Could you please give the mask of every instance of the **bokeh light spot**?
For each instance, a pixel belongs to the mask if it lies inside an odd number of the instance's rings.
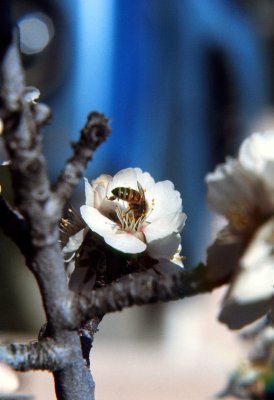
[[[18,25],[20,34],[20,48],[23,53],[28,55],[38,53],[44,50],[46,46],[48,46],[54,35],[54,27],[52,21],[46,14],[39,12],[35,13],[31,13],[25,16],[18,21]]]

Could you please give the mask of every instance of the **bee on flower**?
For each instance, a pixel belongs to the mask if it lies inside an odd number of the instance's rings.
[[[182,265],[178,251],[181,242],[180,233],[185,224],[186,216],[182,211],[182,200],[179,192],[174,189],[174,185],[169,181],[155,182],[149,173],[145,172],[138,168],[129,168],[119,171],[115,176],[102,175],[90,184],[85,178],[85,191],[86,199],[85,204],[80,207],[80,213],[82,224],[78,224],[77,232],[70,231],[63,249],[63,254],[79,254],[79,250],[85,241],[89,240],[89,246],[84,246],[90,252],[91,247],[95,251],[100,251],[100,257],[105,260],[107,254],[113,266],[115,257],[119,257],[119,265],[123,264],[122,260],[126,260],[125,274],[134,271],[133,265],[137,264],[137,259],[150,266],[163,263],[173,266]],[[63,231],[66,231],[64,224],[69,222],[63,221]]]

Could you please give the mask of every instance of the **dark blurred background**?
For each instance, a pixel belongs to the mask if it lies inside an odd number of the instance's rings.
[[[44,146],[51,177],[54,180],[70,153],[70,141],[77,139],[79,130],[83,126],[87,113],[93,110],[104,112],[111,120],[112,136],[98,151],[86,174],[90,180],[102,173],[115,173],[122,168],[138,166],[147,171],[157,180],[171,179],[182,195],[184,209],[188,217],[183,233],[183,253],[187,258],[185,265],[190,268],[203,259],[206,246],[210,241],[210,215],[206,208],[204,176],[228,155],[234,154],[243,137],[261,126],[271,124],[273,99],[274,2],[270,0],[251,1],[219,0],[137,0],[13,0],[13,18],[19,27],[21,53],[26,72],[27,84],[41,89],[41,100],[51,107],[53,114],[52,122],[44,129]],[[24,266],[20,255],[9,240],[1,237],[0,252],[0,329],[23,331],[37,329],[44,320],[34,279]],[[6,198],[12,198],[7,167],[0,167],[0,181]],[[72,201],[76,207],[84,201],[82,183]],[[140,326],[154,311],[153,307],[139,312]],[[157,308],[159,317],[154,317],[157,331],[163,320],[163,309]]]

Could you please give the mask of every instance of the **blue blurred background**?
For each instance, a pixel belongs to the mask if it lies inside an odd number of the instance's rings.
[[[52,107],[53,119],[45,130],[44,143],[51,176],[54,180],[70,153],[69,141],[76,139],[89,111],[95,110],[105,113],[111,120],[112,136],[97,152],[85,176],[92,180],[102,173],[115,173],[122,168],[138,166],[147,171],[157,180],[171,179],[182,195],[184,209],[188,217],[186,226],[183,232],[183,254],[187,256],[186,267],[191,267],[203,259],[206,245],[210,242],[209,229],[209,214],[206,207],[205,197],[204,176],[209,171],[228,154],[233,154],[244,136],[248,134],[272,101],[273,89],[269,71],[272,71],[273,33],[271,23],[274,7],[272,1],[200,0],[32,0],[18,0],[13,2],[14,19],[18,22],[21,37],[20,45],[29,85],[38,87],[41,92],[41,99]],[[83,201],[82,184],[74,203]]]

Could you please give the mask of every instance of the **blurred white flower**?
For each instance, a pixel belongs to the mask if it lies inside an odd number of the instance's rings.
[[[128,168],[122,170],[112,177],[108,175],[102,175],[90,185],[87,180],[85,181],[86,203],[80,208],[81,216],[91,230],[101,236],[107,244],[123,253],[136,254],[146,251],[151,256],[158,259],[172,259],[180,244],[180,233],[185,223],[186,216],[182,211],[182,202],[179,192],[174,189],[174,185],[169,181],[155,182],[148,172],[143,172],[138,168]]]
[[[206,180],[208,188],[208,202],[213,210],[226,218],[227,224],[219,233],[215,242],[208,250],[207,262],[209,269],[209,273],[221,279],[231,276],[231,284],[223,303],[219,319],[233,329],[241,327],[255,320],[268,311],[271,299],[274,293],[274,131],[268,131],[262,134],[257,132],[244,141],[240,148],[238,159],[228,159],[225,164],[219,165],[213,173],[207,175]]]
[[[15,394],[14,397],[9,397],[8,394],[14,393],[19,387],[19,380],[16,374],[12,369],[12,368],[5,364],[1,362],[0,365],[0,393],[1,399],[8,398],[16,398]],[[3,396],[6,395],[7,397]]]

